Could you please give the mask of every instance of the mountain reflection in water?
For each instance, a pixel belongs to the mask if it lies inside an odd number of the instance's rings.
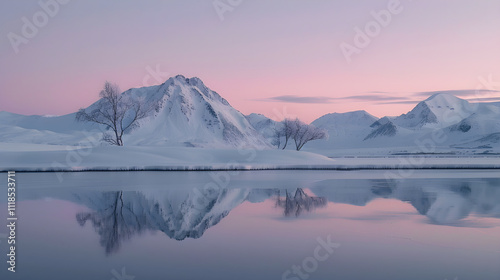
[[[93,211],[77,213],[76,219],[82,227],[89,222],[100,237],[100,243],[108,255],[118,251],[122,242],[142,233],[147,232],[161,231],[170,238],[181,241],[187,238],[201,238],[207,229],[216,225],[234,209],[245,202],[260,203],[273,198],[277,209],[282,209],[284,217],[298,217],[302,215],[314,215],[314,209],[326,207],[328,202],[364,206],[374,199],[396,199],[411,204],[419,214],[427,216],[429,223],[441,225],[453,225],[472,214],[500,218],[500,179],[480,179],[467,183],[455,183],[435,181],[420,186],[417,179],[407,183],[384,180],[366,180],[370,183],[359,185],[340,185],[334,180],[322,181],[306,189],[298,188],[293,190],[276,188],[264,189],[245,188],[233,189],[185,189],[99,192],[85,191],[74,193],[74,201],[87,207]]]

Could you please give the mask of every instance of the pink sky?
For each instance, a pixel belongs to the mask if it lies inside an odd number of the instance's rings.
[[[146,78],[149,85],[161,83],[169,77],[181,74],[188,77],[197,76],[244,114],[255,112],[277,119],[287,116],[297,116],[309,122],[324,114],[364,109],[377,116],[396,115],[406,112],[415,105],[407,102],[426,99],[425,92],[448,90],[469,90],[491,86],[495,89],[500,86],[500,16],[500,2],[495,0],[485,1],[401,1],[398,5],[400,12],[391,15],[391,19],[359,54],[352,55],[350,64],[339,47],[343,42],[354,45],[355,27],[363,28],[374,20],[371,12],[385,10],[391,1],[331,1],[312,4],[308,1],[274,1],[244,1],[223,14],[222,22],[211,1],[160,1],[127,3],[115,1],[76,1],[60,6],[58,12],[25,44],[20,44],[16,55],[8,36],[11,32],[22,36],[23,16],[31,20],[34,14],[42,10],[37,1],[11,1],[0,4],[1,31],[4,35],[0,41],[0,110],[24,114],[45,114],[56,115],[70,113],[95,101],[105,80],[116,82],[124,89],[143,86]],[[157,68],[170,74],[147,80],[149,70]],[[480,79],[498,81],[483,86]],[[485,93],[482,97],[500,97],[497,93]],[[471,97],[462,91],[464,98]]]

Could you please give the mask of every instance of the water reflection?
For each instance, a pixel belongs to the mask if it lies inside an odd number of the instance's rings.
[[[302,188],[298,188],[293,196],[286,189],[284,198],[278,195],[276,202],[276,206],[284,209],[284,216],[287,217],[293,216],[297,217],[306,212],[310,212],[317,208],[324,207],[327,205],[327,200],[323,197],[312,197],[306,194]]]
[[[466,183],[458,181],[420,180],[401,181],[367,180],[357,184],[340,184],[334,180],[321,181],[306,189],[298,188],[293,190],[272,188],[268,189],[189,189],[101,192],[77,192],[72,200],[93,210],[78,213],[75,218],[82,227],[89,222],[100,237],[100,243],[108,255],[118,251],[122,242],[147,231],[161,231],[171,239],[182,240],[189,238],[201,238],[207,229],[216,225],[234,209],[245,202],[258,203],[271,199],[276,201],[276,207],[283,210],[283,215],[287,217],[297,217],[301,215],[314,215],[314,209],[326,207],[328,202],[363,206],[376,199],[396,199],[411,204],[418,213],[427,217],[429,223],[444,225],[456,225],[461,226],[460,221],[472,214],[500,218],[500,179],[480,179]]]
[[[122,241],[129,239],[133,236],[141,233],[146,230],[158,230],[150,221],[149,217],[143,209],[133,206],[129,198],[131,195],[135,201],[146,202],[140,193],[133,193],[132,195],[125,193],[125,202],[123,190],[116,192],[105,192],[100,194],[101,197],[96,200],[90,197],[86,200],[97,208],[95,212],[81,212],[76,215],[76,219],[81,226],[85,225],[87,221],[91,222],[93,227],[100,237],[100,245],[104,247],[107,254],[117,252]]]

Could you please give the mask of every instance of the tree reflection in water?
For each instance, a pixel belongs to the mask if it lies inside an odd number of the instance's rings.
[[[327,199],[324,197],[313,197],[306,194],[302,188],[298,188],[293,196],[286,189],[284,198],[278,195],[276,203],[276,206],[284,209],[284,216],[288,217],[293,216],[297,217],[306,212],[310,212],[317,208],[321,207],[325,207],[327,204]]]

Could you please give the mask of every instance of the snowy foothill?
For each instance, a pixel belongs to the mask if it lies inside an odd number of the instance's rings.
[[[349,157],[329,158],[325,156],[309,152],[289,150],[253,149],[214,149],[181,147],[141,146],[103,146],[83,148],[77,148],[70,146],[66,148],[47,145],[30,145],[24,151],[18,146],[10,144],[0,143],[0,171],[14,170],[19,171],[134,171],[151,170],[155,171],[204,170],[277,170],[302,169],[311,170],[318,169],[341,170],[378,169],[483,169],[500,168],[500,161],[498,157],[459,157],[441,156],[371,157]]]
[[[9,143],[6,148],[1,148],[6,144],[0,143],[0,170],[33,171],[72,171],[95,170],[215,170],[296,168],[310,168],[316,166],[325,166],[336,162],[324,156],[312,153],[289,150],[224,149],[189,148],[185,147],[137,146],[104,146],[85,148],[54,149],[49,146],[41,146],[35,149],[35,145],[31,145],[30,151],[21,151]]]

